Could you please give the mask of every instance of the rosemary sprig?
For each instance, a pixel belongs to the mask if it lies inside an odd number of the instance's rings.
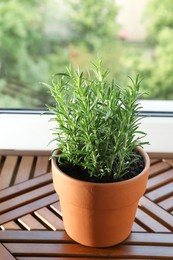
[[[115,83],[114,80],[110,81],[107,79],[108,71],[102,70],[102,61],[101,60],[93,64],[92,68],[94,72],[94,77],[89,75],[86,77],[83,72],[78,71],[74,71],[71,67],[67,68],[65,73],[58,73],[53,77],[52,84],[49,88],[52,95],[55,101],[55,106],[48,107],[54,114],[54,120],[58,123],[53,133],[57,142],[57,150],[60,149],[61,153],[57,155],[59,163],[65,162],[80,166],[85,169],[91,177],[101,178],[106,175],[111,175],[116,179],[120,178],[128,173],[130,165],[137,159],[137,155],[131,159],[136,146],[141,146],[145,144],[142,139],[146,134],[138,130],[140,123],[141,117],[139,117],[140,99],[144,93],[140,93],[140,86],[141,82],[138,75],[135,80],[130,78],[130,84],[127,88],[122,88]]]

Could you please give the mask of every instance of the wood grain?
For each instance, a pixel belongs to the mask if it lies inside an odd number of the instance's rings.
[[[173,154],[168,155],[164,158],[161,153],[151,160],[151,169],[146,192],[140,201],[130,236],[122,244],[107,248],[90,248],[78,244],[69,237],[64,230],[63,219],[59,199],[53,188],[52,177],[50,171],[50,161],[48,160],[49,154],[44,152],[34,151],[24,152],[20,151],[6,152],[0,151],[0,228],[0,259],[7,260],[15,259],[20,260],[49,260],[96,259],[161,259],[173,259],[173,158]]]

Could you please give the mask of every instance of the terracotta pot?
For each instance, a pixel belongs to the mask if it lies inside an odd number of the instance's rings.
[[[65,229],[68,235],[74,240],[84,245],[94,247],[106,247],[118,244],[124,240],[129,236],[134,220],[139,200],[145,191],[148,178],[150,162],[149,157],[143,149],[139,148],[137,149],[143,157],[145,162],[145,168],[139,175],[131,179],[125,181],[112,183],[93,183],[77,180],[63,173],[58,167],[54,158],[52,161],[52,167],[54,187],[59,196]]]

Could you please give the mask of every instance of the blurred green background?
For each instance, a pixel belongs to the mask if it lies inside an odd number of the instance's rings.
[[[80,65],[81,70],[86,71],[90,67],[90,62],[95,60],[98,55],[103,59],[104,66],[110,70],[110,78],[114,77],[118,84],[124,86],[128,83],[128,75],[132,77],[139,73],[143,80],[142,88],[149,93],[147,99],[173,99],[173,0],[167,0],[162,1],[156,0],[142,0],[143,8],[140,14],[140,20],[141,26],[145,29],[141,37],[133,24],[134,18],[139,16],[138,8],[129,8],[128,1],[104,0],[94,1],[96,0],[41,0],[0,0],[0,108],[36,108],[45,107],[45,104],[50,103],[50,99],[47,88],[39,82],[45,82],[49,83],[53,74],[57,72],[62,72],[70,62],[76,70]],[[132,31],[130,34],[128,30],[123,28],[121,20],[126,20]],[[119,14],[123,13],[123,7],[126,12],[125,19]],[[131,4],[137,3],[137,1],[133,0]],[[119,3],[124,1],[124,5]]]

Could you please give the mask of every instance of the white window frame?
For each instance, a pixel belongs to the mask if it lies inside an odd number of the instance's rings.
[[[49,142],[53,139],[52,134],[52,130],[55,126],[54,122],[49,120],[53,116],[49,113],[47,113],[43,110],[6,110],[2,109],[4,110],[0,110],[0,150],[36,150],[40,151],[42,150],[46,151],[53,150],[57,144],[53,143],[49,144]],[[145,100],[141,101],[142,107],[141,113],[147,116],[142,120],[142,122],[140,129],[147,133],[146,139],[151,143],[145,147],[145,150],[152,153],[173,153],[173,101],[155,101]]]

